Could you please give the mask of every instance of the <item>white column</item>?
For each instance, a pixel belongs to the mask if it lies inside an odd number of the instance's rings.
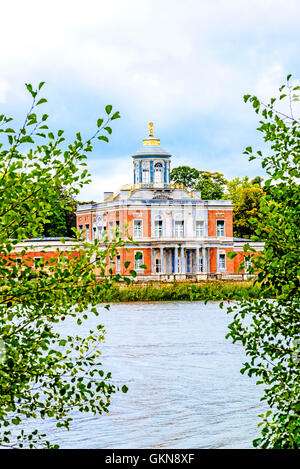
[[[155,255],[155,251],[153,248],[151,251],[151,257],[152,263],[150,264],[152,264],[151,268],[152,270],[152,274],[156,273],[155,268],[155,264],[154,259]]]
[[[174,260],[174,272],[175,274],[178,273],[178,247],[173,248],[175,249]]]
[[[161,273],[164,273],[164,259],[163,252],[163,248],[160,248],[160,252],[161,268]]]
[[[185,274],[186,273],[185,270],[186,272],[185,263],[184,253],[184,249],[182,246],[181,248],[181,273]]]
[[[203,273],[207,273],[206,255],[206,248],[203,247],[202,250],[202,263]]]
[[[196,273],[200,273],[200,248],[197,247],[196,250]]]

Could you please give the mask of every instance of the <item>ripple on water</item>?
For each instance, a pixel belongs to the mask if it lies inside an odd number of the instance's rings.
[[[74,420],[70,431],[57,430],[53,423],[41,423],[41,427],[62,447],[71,448],[249,448],[253,439],[259,434],[257,427],[258,420],[257,415],[262,412],[262,405],[259,401],[261,390],[246,376],[240,374],[239,370],[245,358],[242,348],[225,339],[228,324],[231,319],[216,303],[190,302],[158,302],[154,303],[113,304],[109,311],[100,306],[100,320],[106,330],[106,341],[102,346],[102,362],[105,368],[111,371],[115,383],[119,385],[126,383],[129,389],[127,394],[119,393],[113,395],[109,413],[98,416],[74,413]],[[69,321],[60,326],[65,334],[74,334],[78,327],[74,322]],[[84,327],[88,330],[99,323],[99,319],[93,316]]]

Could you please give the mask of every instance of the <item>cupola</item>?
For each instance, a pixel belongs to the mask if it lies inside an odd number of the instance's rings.
[[[142,148],[132,155],[134,167],[134,184],[146,184],[150,187],[156,187],[168,185],[170,182],[170,159],[172,155],[165,150],[160,145],[160,140],[153,136],[153,122],[149,122],[149,134],[148,138],[144,139]]]

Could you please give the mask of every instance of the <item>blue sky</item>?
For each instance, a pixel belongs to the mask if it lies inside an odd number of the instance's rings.
[[[0,58],[0,111],[14,116],[21,122],[30,103],[23,83],[45,81],[44,95],[49,102],[44,109],[50,116],[49,122],[54,129],[63,128],[70,140],[79,129],[85,137],[93,132],[97,118],[102,116],[105,105],[110,104],[120,111],[122,118],[114,122],[110,144],[96,142],[94,153],[89,156],[89,167],[94,181],[80,193],[83,200],[102,200],[104,191],[115,190],[121,185],[132,181],[132,164],[130,155],[138,149],[148,132],[148,121],[154,121],[154,135],[161,139],[161,145],[174,155],[172,166],[187,165],[201,169],[221,172],[228,178],[246,175],[252,176],[264,174],[257,161],[249,163],[242,153],[248,144],[260,149],[264,146],[256,130],[258,117],[243,101],[242,96],[247,93],[256,94],[265,100],[276,94],[287,74],[292,73],[295,83],[299,84],[300,4],[298,0],[247,0],[163,0],[55,1],[48,3],[29,0],[25,2],[12,1],[1,6],[1,17],[6,20],[1,24],[2,42]]]

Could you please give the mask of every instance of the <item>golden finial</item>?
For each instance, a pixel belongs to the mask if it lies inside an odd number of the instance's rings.
[[[149,122],[149,137],[153,137],[153,122]]]
[[[153,137],[153,122],[149,122],[149,137],[143,140],[143,145],[160,145],[160,140],[156,138]]]

